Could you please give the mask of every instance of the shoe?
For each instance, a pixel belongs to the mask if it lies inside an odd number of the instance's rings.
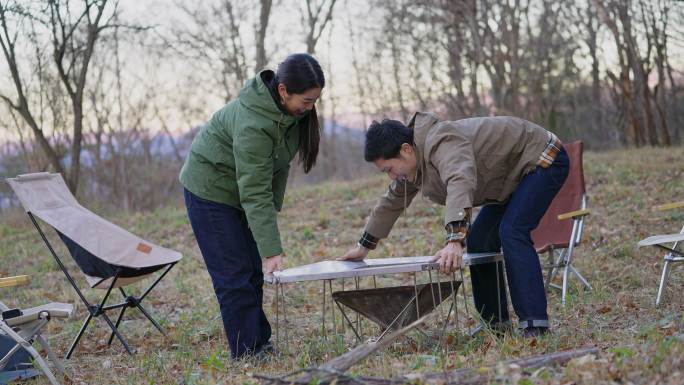
[[[276,355],[277,352],[275,348],[271,342],[270,341],[258,348],[252,355],[253,358],[258,361],[264,361],[275,355]]]
[[[545,327],[528,327],[522,330],[522,336],[527,339],[536,338],[550,333],[549,328]]]

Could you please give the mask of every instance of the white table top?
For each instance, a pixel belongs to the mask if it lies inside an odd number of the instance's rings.
[[[418,256],[414,257],[380,258],[370,258],[360,262],[328,260],[300,266],[279,271],[265,277],[265,281],[271,283],[283,283],[358,277],[389,274],[406,273],[438,269],[438,264],[430,261],[433,256]],[[502,260],[504,256],[500,253],[465,253],[464,258],[464,265],[467,266]]]

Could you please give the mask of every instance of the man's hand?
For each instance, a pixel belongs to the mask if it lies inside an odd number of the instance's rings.
[[[336,259],[339,261],[362,261],[367,255],[370,250],[366,248],[359,245],[353,248],[341,257]]]
[[[276,271],[282,270],[283,264],[283,257],[282,254],[280,254],[266,258],[263,264],[263,269],[265,274],[269,275]]]
[[[440,271],[444,273],[454,272],[462,268],[463,249],[461,243],[453,241],[455,242],[448,242],[446,246],[442,249],[433,257],[432,262],[438,262],[440,266]]]

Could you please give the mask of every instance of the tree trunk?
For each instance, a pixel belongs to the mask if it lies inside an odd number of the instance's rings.
[[[597,53],[598,47],[597,39],[599,26],[596,22],[596,14],[589,3],[585,11],[585,27],[587,34],[585,41],[587,45],[591,59],[591,80],[592,78],[591,88],[593,124],[594,131],[599,135],[597,135],[603,142],[607,139],[605,131],[606,129],[603,119],[601,93],[599,62]]]
[[[264,69],[267,63],[267,59],[265,47],[265,38],[271,12],[272,0],[260,0],[260,15],[256,41],[256,57],[255,72],[257,73],[263,69]]]
[[[660,121],[660,130],[659,134],[662,145],[669,146],[672,144],[666,116],[667,112],[667,106],[665,98],[665,85],[666,81],[665,74],[665,67],[667,47],[668,27],[668,15],[669,7],[665,6],[660,10],[661,16],[660,23],[662,28],[658,28],[655,15],[650,11],[650,27],[654,42],[655,59],[655,63],[658,76],[658,82],[654,90],[654,102]]]
[[[53,147],[46,138],[42,129],[38,126],[24,100],[24,103],[19,111],[20,114],[30,127],[32,132],[40,147],[45,154],[48,160],[54,169],[54,171],[65,176],[65,170],[62,164],[59,156]]]
[[[121,187],[121,208],[126,212],[131,211],[130,194],[130,186],[129,182],[130,178],[128,174],[127,167],[126,151],[128,146],[128,141],[124,139],[126,135],[124,125],[124,105],[123,101],[124,95],[123,91],[121,67],[121,62],[119,52],[119,47],[118,28],[115,28],[114,36],[116,89],[117,89],[117,99],[118,111],[116,132],[117,130],[118,157],[118,168],[120,172],[120,179],[119,183]],[[111,155],[115,156],[115,152]]]
[[[326,4],[327,0],[322,0],[320,4],[311,4],[316,0],[306,0],[306,11],[305,22],[308,27],[306,41],[307,53],[314,53],[316,48],[317,43],[327,25],[332,19],[333,10],[337,0],[330,0],[330,2]],[[327,4],[327,10],[325,9]]]
[[[405,121],[408,119],[408,111],[406,107],[402,90],[404,86],[400,74],[400,63],[402,55],[401,55],[396,39],[397,31],[388,31],[390,35],[389,37],[389,41],[392,57],[392,74],[394,82],[393,88],[395,89],[395,97],[401,112],[402,120]]]
[[[83,116],[82,101],[78,100],[74,102],[73,110],[74,108],[74,121],[71,151],[71,162],[69,175],[67,180],[67,184],[71,192],[76,195],[79,180],[80,170],[81,150],[82,146]]]
[[[637,100],[638,90],[634,90],[634,83],[630,80],[629,75],[635,67],[636,53],[632,50],[635,48],[630,40],[631,36],[631,21],[628,8],[629,4],[621,2],[615,3],[610,3],[610,10],[605,6],[601,0],[592,0],[598,11],[599,16],[612,33],[616,46],[620,70],[620,76],[617,82],[621,91],[621,95],[627,117],[627,130],[629,143],[638,147],[645,144],[644,130],[638,116]],[[611,15],[620,20],[622,27],[622,32],[618,27],[615,20],[611,19]],[[641,81],[642,77],[637,79]]]

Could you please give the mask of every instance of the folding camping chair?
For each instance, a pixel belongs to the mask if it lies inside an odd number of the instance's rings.
[[[69,318],[73,312],[73,305],[63,303],[51,303],[27,309],[11,309],[0,301],[0,309],[2,316],[0,320],[0,333],[9,337],[16,343],[5,356],[0,358],[0,370],[6,367],[14,354],[22,348],[28,352],[44,373],[51,384],[58,385],[59,383],[43,358],[33,346],[33,342],[38,341],[43,348],[54,365],[61,374],[68,376],[62,363],[56,356],[45,339],[41,334],[42,330],[52,318]],[[17,286],[28,283],[28,276],[21,276],[0,278],[0,288]]]
[[[562,290],[562,304],[565,305],[566,301],[568,281],[570,273],[575,274],[582,283],[591,291],[591,285],[578,271],[572,263],[573,252],[575,247],[581,243],[585,217],[591,213],[586,207],[587,203],[582,157],[583,153],[583,145],[581,141],[563,144],[569,157],[570,165],[568,177],[537,227],[532,233],[532,238],[538,254],[547,253],[549,258],[548,273],[546,287],[553,287]],[[562,286],[555,285],[552,281],[561,269],[563,269]]]
[[[667,251],[668,252],[664,257],[664,264],[656,300],[656,307],[660,304],[663,292],[667,284],[670,272],[670,264],[676,262],[680,262],[684,261],[684,252],[679,245],[684,239],[684,225],[678,234],[658,235],[649,237],[638,242],[638,247],[649,246],[653,246]],[[661,211],[679,208],[684,208],[684,201],[683,201],[655,207]],[[672,243],[672,246],[666,246]]]
[[[61,175],[44,172],[19,176],[8,180],[47,247],[88,311],[88,315],[65,357],[69,359],[92,319],[102,317],[112,331],[108,341],[110,346],[115,336],[119,339],[128,353],[132,354],[131,348],[119,331],[119,327],[125,312],[128,308],[137,308],[162,334],[167,335],[141,303],[151,291],[182,257],[180,253],[152,244],[101,218],[80,205],[68,189]],[[65,244],[76,263],[82,271],[90,287],[107,290],[98,305],[88,301],[60,258],[37,222],[36,217],[50,225]],[[139,296],[131,295],[125,291],[124,287],[145,278],[158,271],[161,272],[149,287]],[[111,305],[106,305],[112,289],[118,289],[124,298],[122,302]],[[107,312],[120,308],[116,323],[112,322]]]

